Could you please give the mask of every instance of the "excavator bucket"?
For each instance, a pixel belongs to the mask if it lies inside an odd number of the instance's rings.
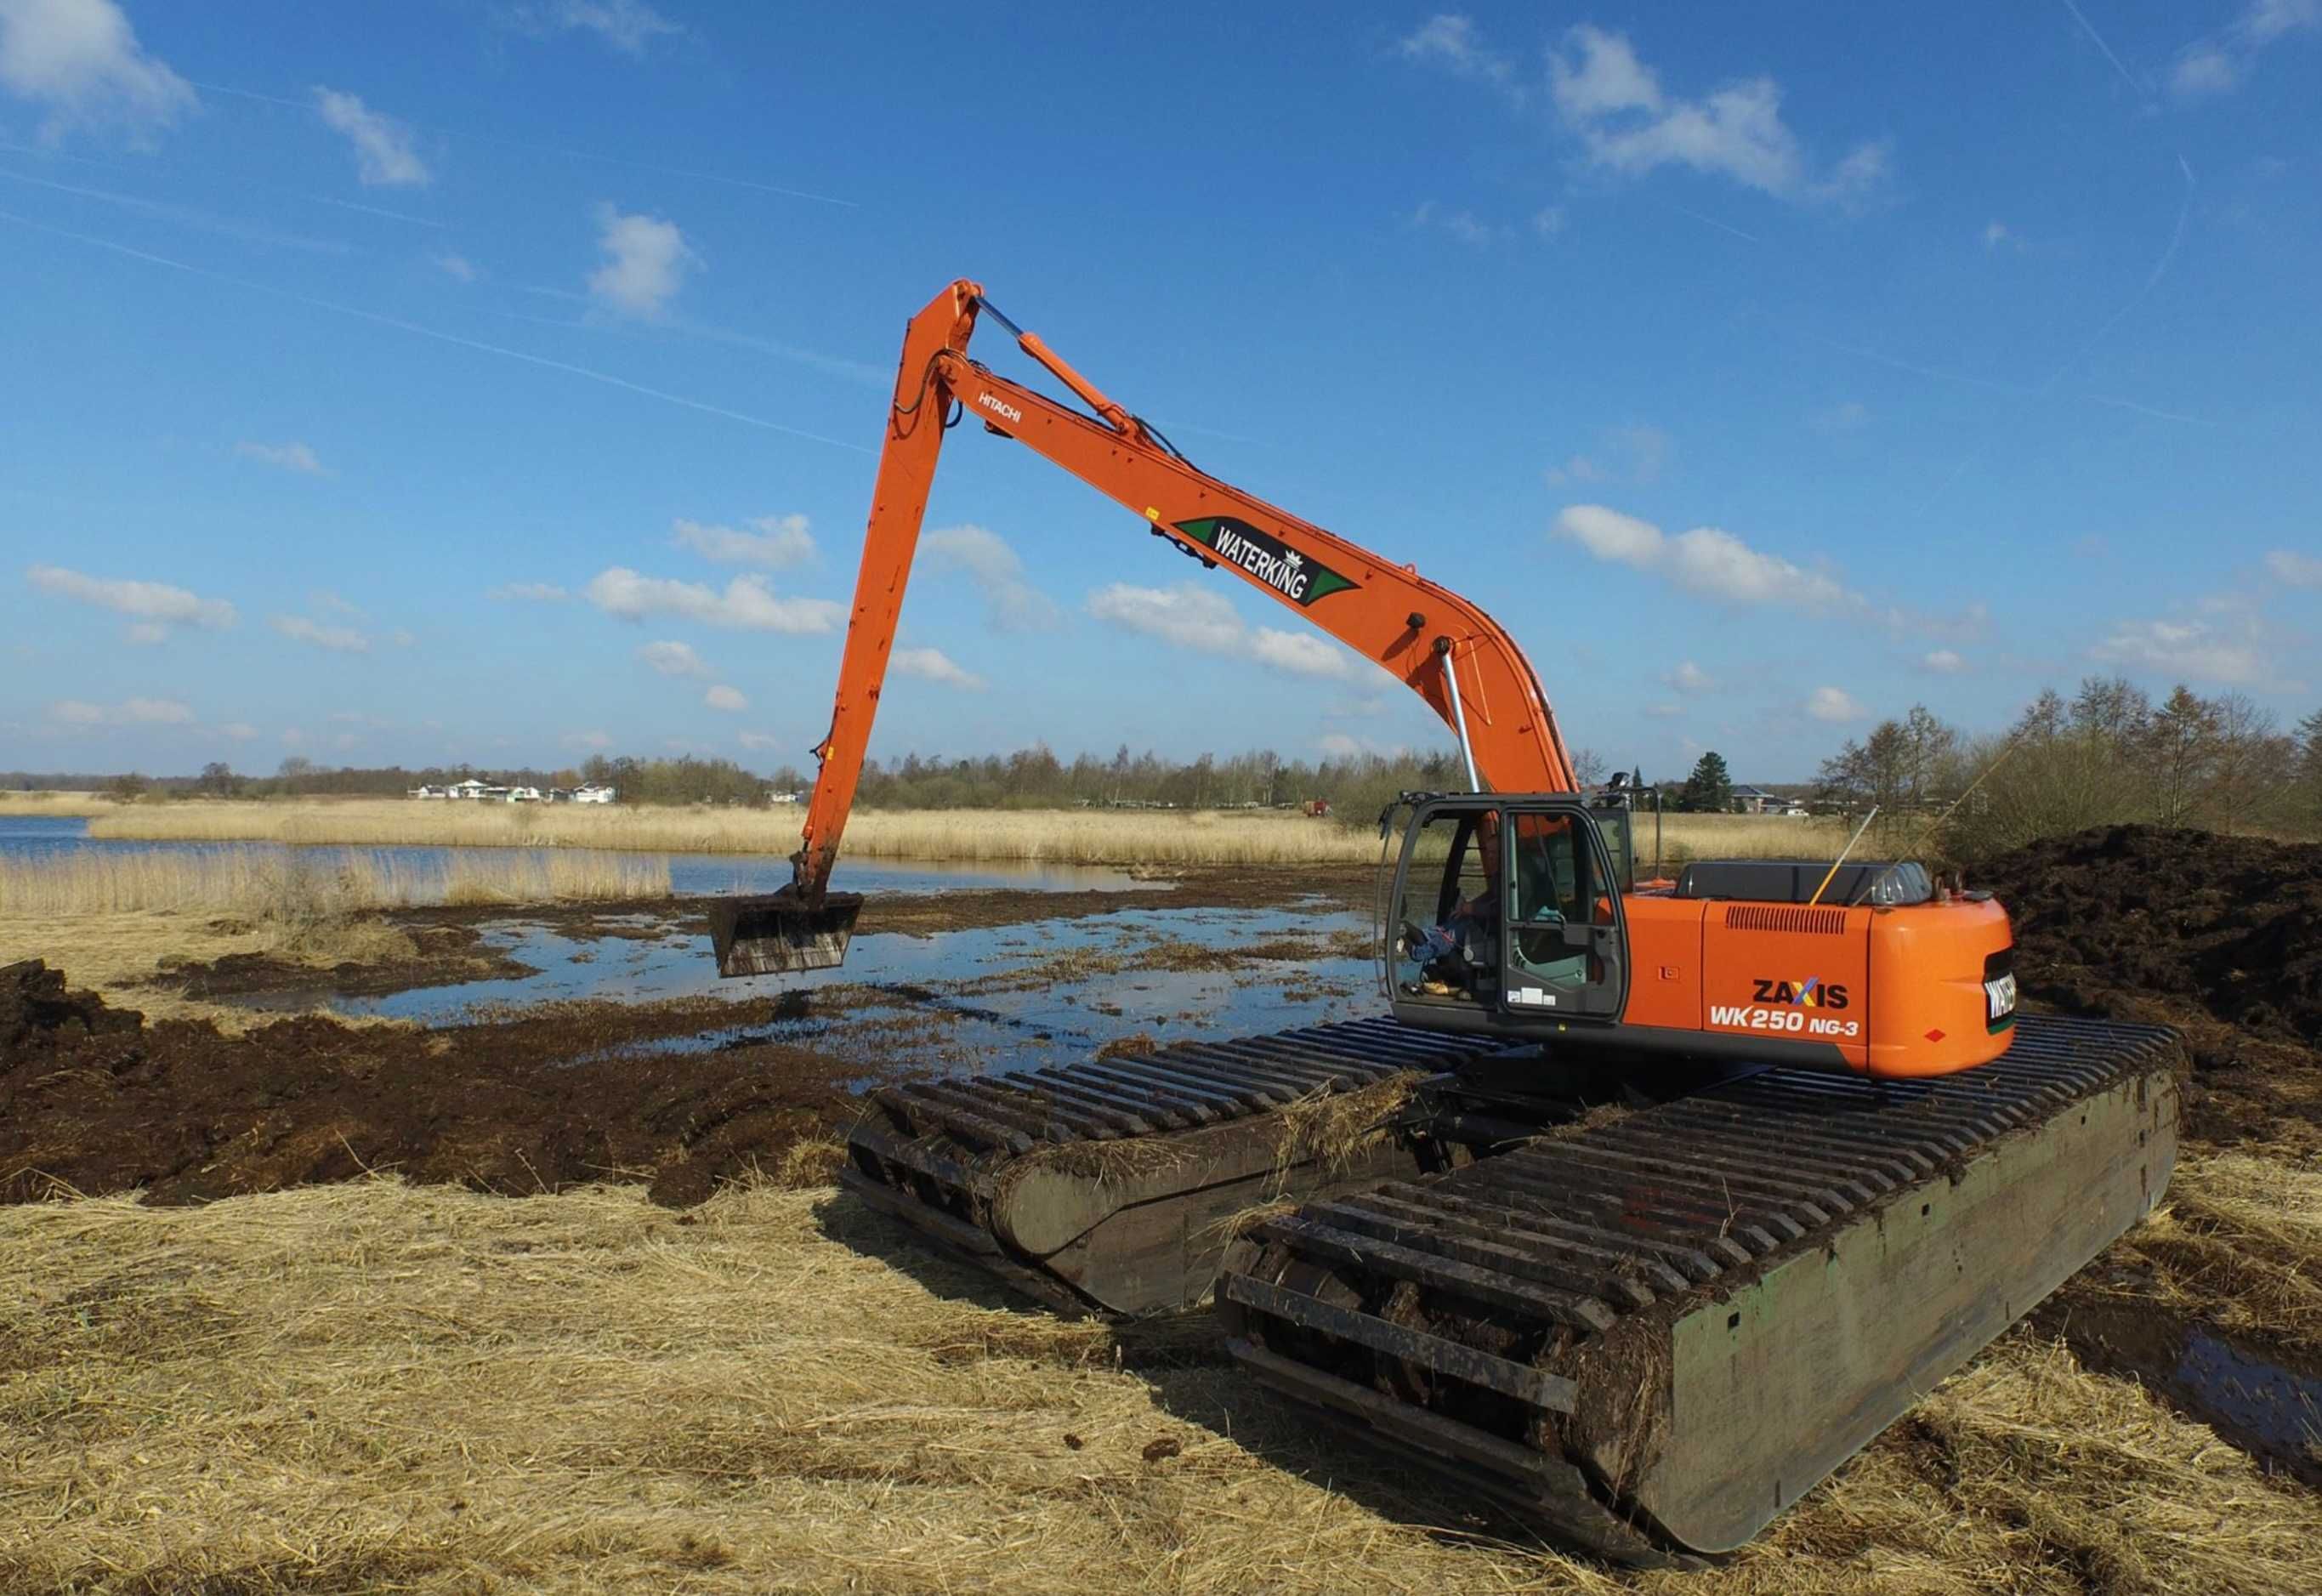
[[[843,963],[864,901],[859,894],[825,894],[818,903],[807,901],[793,887],[773,894],[715,899],[709,906],[710,931],[721,977],[788,973],[837,967]]]

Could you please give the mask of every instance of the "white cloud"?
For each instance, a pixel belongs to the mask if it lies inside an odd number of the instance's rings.
[[[1684,706],[1672,702],[1646,706],[1642,711],[1647,718],[1660,719],[1672,719],[1681,717],[1685,712]]]
[[[255,727],[246,722],[235,721],[219,726],[216,729],[220,735],[235,741],[248,741],[255,738],[261,734]]]
[[[153,646],[165,642],[169,636],[168,628],[158,622],[139,622],[127,628],[123,636],[129,643],[143,646]]]
[[[1800,141],[1780,115],[1781,88],[1769,77],[1734,80],[1693,100],[1670,96],[1623,34],[1582,23],[1571,29],[1550,57],[1551,95],[1565,124],[1580,138],[1593,165],[1632,178],[1671,165],[1723,177],[1778,197],[1798,201],[1842,201],[1862,198],[1886,185],[1890,159],[1883,142],[1861,143],[1822,175],[1816,175]]]
[[[2322,30],[2322,0],[2252,0],[2241,15],[2219,33],[2198,40],[2180,50],[2170,75],[2170,89],[2178,99],[2189,101],[2229,93],[2239,86],[2255,68],[2258,56],[2265,48],[2289,34]]]
[[[571,597],[568,591],[560,584],[543,582],[510,583],[491,590],[488,596],[497,600],[545,602],[561,602]]]
[[[1294,674],[1331,679],[1354,678],[1356,659],[1339,645],[1320,637],[1263,627],[1249,628],[1226,596],[1188,581],[1163,590],[1117,582],[1087,595],[1086,610],[1095,619],[1202,652],[1242,656]]]
[[[1181,582],[1165,590],[1116,582],[1089,594],[1085,606],[1092,618],[1199,651],[1220,653],[1238,652],[1245,642],[1246,628],[1231,603],[1223,594],[1191,582]]]
[[[347,652],[364,652],[370,648],[370,639],[352,628],[320,623],[307,618],[278,614],[270,618],[270,624],[281,635],[293,640],[335,651]]]
[[[996,632],[1041,631],[1055,628],[1062,619],[1056,604],[1025,581],[1023,562],[1010,546],[998,535],[979,525],[964,524],[927,531],[920,539],[920,554],[937,569],[965,570],[983,598],[986,623]]]
[[[628,620],[641,620],[648,615],[671,614],[716,627],[801,635],[821,635],[836,630],[845,618],[845,608],[833,601],[777,597],[763,577],[753,573],[736,576],[721,592],[706,585],[647,576],[617,565],[601,573],[589,582],[584,595],[605,612]]]
[[[1815,430],[1827,435],[1835,436],[1859,431],[1868,425],[1869,417],[1869,408],[1858,401],[1847,400],[1815,412],[1808,419]]]
[[[2272,577],[2284,584],[2303,588],[2322,588],[2322,559],[2289,550],[2273,550],[2264,556],[2264,566]]]
[[[432,180],[432,174],[416,151],[412,130],[399,121],[367,107],[359,96],[317,85],[314,91],[315,107],[326,124],[349,138],[357,157],[359,179],[366,186],[409,187],[425,186]]]
[[[687,272],[699,263],[698,255],[685,243],[680,229],[672,222],[641,214],[624,214],[608,203],[599,206],[599,246],[607,260],[588,280],[589,291],[597,301],[621,314],[650,319],[659,317],[678,291]]]
[[[1696,693],[1713,690],[1716,684],[1714,679],[1693,661],[1688,659],[1680,663],[1676,668],[1663,674],[1660,679],[1666,685],[1681,693]]]
[[[1815,688],[1805,705],[1805,712],[1814,719],[1831,723],[1855,721],[1866,718],[1868,711],[1842,688],[1825,685]]]
[[[1252,633],[1249,642],[1249,653],[1258,661],[1297,674],[1333,679],[1348,679],[1354,675],[1354,659],[1341,646],[1321,636],[1260,627]]]
[[[114,0],[0,0],[0,87],[47,109],[43,135],[53,142],[75,127],[115,128],[140,143],[199,105],[192,87],[139,45],[133,28]]]
[[[1980,234],[1986,251],[1995,250],[2004,243],[2021,249],[2023,242],[2002,222],[1995,218],[1988,223]]]
[[[326,612],[361,619],[364,612],[334,590],[318,590],[309,594],[310,606]]]
[[[118,704],[107,705],[76,700],[62,700],[50,704],[49,716],[59,723],[78,727],[96,727],[142,725],[185,725],[194,722],[195,713],[188,705],[175,700],[132,697]]]
[[[27,569],[27,581],[42,591],[132,616],[148,624],[134,640],[151,641],[151,626],[187,625],[217,630],[233,626],[237,618],[235,607],[226,601],[204,599],[187,590],[164,583],[129,579],[94,577],[69,569],[36,564]]]
[[[1569,30],[1565,43],[1578,52],[1577,61],[1556,50],[1550,53],[1550,88],[1558,108],[1567,118],[1585,122],[1628,111],[1659,112],[1665,105],[1657,75],[1639,60],[1625,36],[1584,23]]]
[[[642,55],[654,36],[681,34],[683,27],[639,0],[526,0],[501,7],[498,15],[503,24],[538,37],[574,31],[593,33],[614,49],[632,56]]]
[[[389,634],[389,640],[395,646],[400,647],[409,647],[415,646],[416,641],[416,636],[408,629],[398,628]]]
[[[331,473],[306,443],[294,440],[277,445],[244,440],[235,445],[235,453],[241,456],[296,472],[325,477]]]
[[[1562,232],[1566,222],[1566,215],[1563,207],[1550,206],[1535,212],[1531,220],[1531,225],[1535,234],[1543,238],[1555,237]]]
[[[736,743],[746,750],[762,751],[778,748],[782,746],[782,739],[774,734],[763,732],[745,730],[736,735]]]
[[[613,738],[600,729],[567,733],[560,741],[567,748],[601,751],[612,746]]]
[[[1481,220],[1470,209],[1440,209],[1433,199],[1429,199],[1418,206],[1407,220],[1413,229],[1437,229],[1447,233],[1462,243],[1474,248],[1486,248],[1504,235],[1505,230]]]
[[[1555,534],[1578,543],[1597,558],[1656,574],[1688,591],[1739,605],[1766,604],[1815,613],[1871,610],[1869,601],[1829,576],[1751,548],[1736,536],[1716,527],[1700,527],[1669,537],[1650,523],[1598,505],[1570,506],[1559,516]]]
[[[745,695],[730,685],[721,683],[710,686],[705,693],[704,702],[708,708],[718,711],[737,712],[748,710],[748,701]]]
[[[700,523],[681,518],[673,522],[673,542],[716,563],[760,565],[774,570],[809,563],[818,552],[805,515],[793,514],[757,518],[747,523],[754,531],[746,531],[722,525]]]
[[[1939,674],[1956,674],[1967,669],[1966,660],[1955,650],[1943,648],[1928,652],[1922,658],[1920,664],[1924,669]]]
[[[446,274],[463,283],[476,281],[480,271],[464,256],[457,253],[445,253],[434,257],[434,263]]]
[[[956,686],[969,691],[982,691],[987,684],[983,678],[964,669],[937,649],[932,647],[896,648],[890,656],[890,668],[894,673]]]
[[[1516,81],[1513,61],[1486,46],[1471,17],[1456,14],[1440,14],[1431,17],[1410,35],[1397,41],[1397,51],[1407,60],[1448,69],[1455,74],[1487,81],[1521,102],[1524,92]]]
[[[681,641],[657,641],[645,644],[635,650],[638,660],[661,674],[677,676],[706,677],[713,674],[709,666],[690,646]]]
[[[1594,454],[1575,454],[1560,465],[1548,468],[1545,478],[1551,486],[1625,481],[1646,486],[1657,481],[1674,451],[1674,443],[1668,434],[1658,427],[1640,423],[1604,428],[1599,434],[1601,448]]]
[[[2275,651],[2267,628],[2254,610],[2237,600],[2211,600],[2201,606],[2206,617],[2125,619],[2114,624],[2108,637],[2088,651],[2091,659],[2189,680],[2229,685],[2268,685],[2277,681],[2271,664]]]

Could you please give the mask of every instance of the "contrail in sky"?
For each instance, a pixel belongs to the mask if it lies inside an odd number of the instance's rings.
[[[2148,92],[2133,76],[2072,0],[2060,0],[2063,6],[2070,13],[2084,33],[2093,41],[2121,78],[2135,91],[2141,96]]]
[[[774,432],[865,454],[876,453],[870,448],[644,385],[592,369],[459,335],[379,313],[344,305],[205,268],[0,210],[0,220],[114,252],[122,255],[334,314],[393,328],[417,336],[562,372],[666,402]]]
[[[446,137],[456,137],[577,160],[592,161],[679,176],[845,208],[860,208],[859,202],[722,174],[468,131],[453,133],[445,129],[421,129]],[[203,90],[319,115],[312,103],[201,80],[187,80]]]

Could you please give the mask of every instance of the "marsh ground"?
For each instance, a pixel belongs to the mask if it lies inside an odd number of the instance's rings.
[[[253,1020],[245,1004],[314,972],[255,959],[123,968],[104,986],[117,1004],[151,994],[240,1016],[239,1037],[200,1017],[123,1031],[0,1026],[0,1169],[18,1206],[0,1212],[0,1420],[14,1464],[0,1485],[0,1590],[289,1590],[1237,1589],[2307,1591],[2322,1582],[2322,1509],[2299,1407],[2322,1392],[2322,1065],[2298,1008],[2316,931],[2299,874],[2140,834],[2025,861],[2003,888],[2019,907],[2027,988],[2056,1005],[2179,1023],[2193,1040],[2189,1138],[2170,1204],[1730,1563],[1706,1574],[1628,1576],[1567,1559],[1326,1440],[1234,1377],[1201,1320],[1116,1332],[1022,1311],[943,1266],[825,1184],[855,1086],[887,1069],[1003,1066],[1031,1035],[984,1018],[1014,990],[1109,983],[1200,978],[1277,985],[1353,964],[1329,935],[1241,940],[1229,949],[1167,935],[1062,949],[1043,934],[1134,919],[1150,894],[958,893],[873,902],[865,934],[1020,940],[1021,956],[906,991],[832,984],[809,997],[529,1005],[452,1025],[364,1027],[317,1014]],[[1368,872],[1312,872],[1189,871],[1168,895],[1222,916],[1351,913],[1368,903]],[[487,957],[495,909],[398,912],[391,929],[448,957]],[[568,906],[541,916],[611,955],[641,936],[692,938],[686,904],[648,928],[617,909]]]

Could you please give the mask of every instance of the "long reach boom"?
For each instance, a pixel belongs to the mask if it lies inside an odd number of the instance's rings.
[[[822,900],[858,783],[944,433],[961,417],[1025,445],[1145,518],[1152,531],[1209,567],[1221,566],[1394,675],[1423,699],[1458,734],[1479,784],[1502,791],[1571,792],[1577,784],[1569,757],[1536,673],[1516,642],[1475,603],[1397,564],[1198,470],[1152,426],[1102,393],[1038,337],[1017,327],[984,299],[980,285],[964,279],[949,285],[909,322],[874,491],[829,733],[815,751],[821,764],[804,825],[792,889],[809,904]],[[1087,415],[992,371],[966,353],[979,315],[989,316],[1094,413]]]

